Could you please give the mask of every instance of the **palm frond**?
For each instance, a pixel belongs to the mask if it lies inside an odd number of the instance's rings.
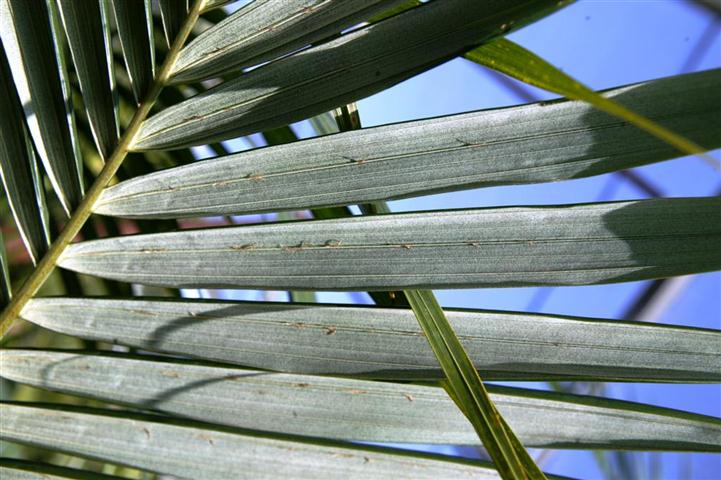
[[[0,0],[0,102],[0,171],[9,209],[3,208],[3,232],[14,238],[0,249],[0,337],[22,318],[3,340],[0,438],[14,444],[2,453],[0,474],[4,478],[228,478],[546,478],[524,447],[721,453],[721,419],[687,412],[591,396],[483,385],[482,380],[569,382],[719,383],[721,376],[718,330],[557,315],[441,308],[430,288],[601,284],[651,279],[721,270],[721,198],[710,197],[392,213],[383,200],[484,187],[560,181],[615,172],[721,147],[718,69],[594,92],[503,36],[556,11],[567,1],[254,0],[228,16],[218,0],[138,1]],[[355,102],[460,55],[571,98],[363,129]],[[179,299],[182,291],[154,287],[188,288],[232,287],[291,291],[293,303]],[[364,442],[484,446],[494,464],[368,445]],[[374,306],[316,304],[315,290],[370,291]],[[239,214],[281,212],[274,223],[213,228]],[[270,146],[241,153],[221,141],[253,133]],[[306,133],[288,124],[309,118],[320,138],[298,141]],[[208,146],[217,157],[196,163],[197,146]],[[30,259],[5,218],[12,215]]]

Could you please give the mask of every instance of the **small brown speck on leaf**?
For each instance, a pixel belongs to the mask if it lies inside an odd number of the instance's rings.
[[[326,335],[332,335],[336,333],[337,328],[334,326],[329,326],[325,328],[326,332],[325,331]]]
[[[210,445],[215,446],[213,438],[209,435],[205,434],[201,434],[197,435],[198,440],[199,439],[208,442]]]
[[[250,250],[254,249],[256,245],[253,243],[248,243],[250,244],[232,245],[231,244],[230,249],[233,250],[241,251],[246,250]]]
[[[302,250],[307,247],[306,243],[302,241],[297,245],[295,246],[289,246],[283,247],[283,251],[289,252],[291,253],[298,252]]]
[[[414,401],[414,397],[412,395],[408,394],[404,394],[404,396],[408,401],[412,402]]]

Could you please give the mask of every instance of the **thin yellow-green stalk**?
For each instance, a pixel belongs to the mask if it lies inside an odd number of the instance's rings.
[[[113,177],[130,151],[141,126],[168,80],[173,66],[185,42],[204,7],[206,0],[197,0],[188,15],[153,83],[150,90],[142,101],[114,151],[64,228],[52,244],[31,275],[13,297],[11,302],[0,315],[0,339],[4,336],[21,313],[25,305],[38,291],[53,271],[60,256],[77,235],[92,213],[93,206],[104,189]]]

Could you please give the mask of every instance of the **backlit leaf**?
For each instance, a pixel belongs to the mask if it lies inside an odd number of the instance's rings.
[[[75,151],[73,144],[59,71],[56,48],[51,30],[48,9],[44,0],[0,0],[0,34],[11,69],[13,78],[21,100],[32,139],[53,186],[67,214],[79,203],[82,194]]]

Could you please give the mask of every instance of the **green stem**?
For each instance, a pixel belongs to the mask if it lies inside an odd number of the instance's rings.
[[[449,394],[474,427],[503,479],[545,479],[545,477],[497,410],[472,362],[444,313],[433,292],[429,290],[405,290],[394,294],[393,298],[402,301],[407,301],[422,329],[446,377],[445,383]],[[335,115],[339,128],[344,131],[360,128],[360,118],[354,103],[336,110]],[[391,212],[386,202],[380,201],[360,206],[365,215],[386,214]]]
[[[77,235],[92,213],[94,204],[119,168],[132,148],[142,123],[146,118],[170,76],[171,70],[184,44],[203,8],[206,0],[197,0],[188,15],[150,89],[141,103],[113,153],[60,234],[52,244],[31,275],[13,297],[12,301],[0,315],[0,339],[5,335],[30,299],[34,296],[54,270],[58,260],[67,247]]]

